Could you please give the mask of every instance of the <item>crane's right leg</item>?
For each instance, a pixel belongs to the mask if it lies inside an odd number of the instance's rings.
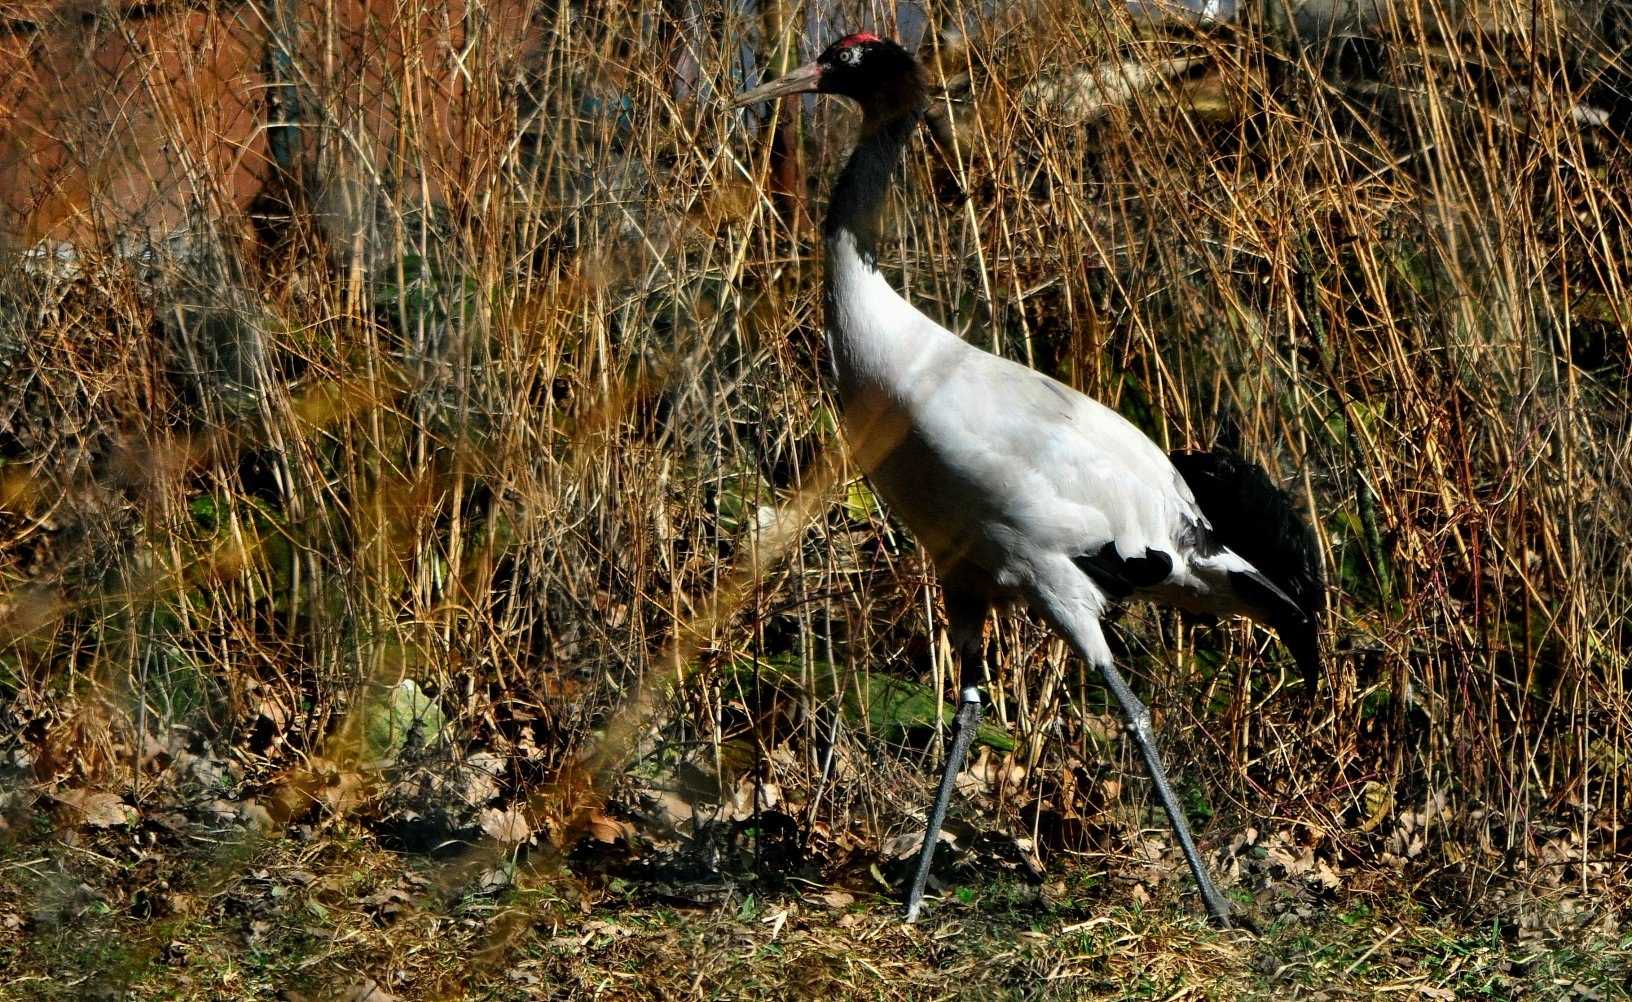
[[[984,625],[989,606],[983,599],[946,588],[944,596],[947,611],[949,640],[959,667],[960,695],[953,738],[928,820],[926,834],[918,856],[914,876],[906,898],[905,921],[909,923],[916,921],[941,830],[959,770],[978,729],[983,710],[981,692]]]

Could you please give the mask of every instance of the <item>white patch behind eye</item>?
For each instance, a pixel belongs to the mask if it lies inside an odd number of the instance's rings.
[[[853,65],[859,62],[861,55],[859,48],[849,48],[841,51],[840,56],[841,60],[848,64]]]

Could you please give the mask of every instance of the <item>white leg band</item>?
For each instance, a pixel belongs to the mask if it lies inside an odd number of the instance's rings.
[[[979,687],[971,686],[963,689],[961,693],[961,700],[965,703],[973,703],[978,704],[982,702]]]

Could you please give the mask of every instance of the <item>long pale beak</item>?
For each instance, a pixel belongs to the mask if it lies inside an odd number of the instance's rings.
[[[813,62],[790,71],[760,86],[737,95],[731,103],[736,108],[793,94],[818,91],[824,69],[819,63]]]

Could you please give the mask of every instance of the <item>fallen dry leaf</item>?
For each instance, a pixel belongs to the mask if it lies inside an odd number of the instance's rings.
[[[1311,870],[1314,865],[1313,850],[1306,848],[1301,848],[1283,841],[1278,841],[1267,849],[1267,859],[1270,863],[1280,866],[1287,876],[1298,876]]]
[[[721,815],[724,820],[748,820],[758,812],[773,809],[783,800],[780,785],[769,781],[757,781],[751,776],[745,775],[738,782],[735,790]]]
[[[252,798],[244,801],[240,808],[240,813],[244,820],[263,834],[270,834],[279,826],[268,809]]]
[[[923,842],[926,830],[920,830],[901,834],[887,841],[882,849],[882,853],[886,858],[903,859],[908,858],[917,854]],[[955,836],[943,828],[939,835],[939,844],[956,844]]]
[[[1366,816],[1360,825],[1358,830],[1363,833],[1368,833],[1378,827],[1394,807],[1394,798],[1387,787],[1376,781],[1367,781],[1362,790],[1362,800]]]
[[[500,891],[513,885],[515,881],[516,870],[513,864],[507,861],[500,865],[484,870],[476,882],[483,893],[492,893]]]
[[[975,760],[967,769],[967,773],[972,775],[987,788],[995,790],[1003,786],[1017,789],[1025,782],[1026,770],[1016,762],[1012,754],[994,754],[991,748],[982,746]]]
[[[481,817],[481,829],[490,837],[501,843],[512,844],[524,842],[530,838],[532,830],[521,810],[514,807],[504,811],[490,808],[483,811]]]
[[[345,987],[334,998],[336,1002],[395,1002],[396,996],[387,991],[370,978],[365,981]]]
[[[655,812],[669,826],[677,828],[688,825],[693,821],[694,809],[683,797],[671,792],[664,791],[655,795]]]
[[[608,816],[592,808],[579,808],[567,826],[567,838],[570,843],[586,837],[608,845],[614,844],[621,839],[626,841],[634,835],[633,826],[628,823]]]
[[[324,787],[322,796],[324,801],[335,816],[344,816],[362,803],[366,795],[364,777],[359,772],[345,770],[331,774],[329,783]]]
[[[66,790],[55,795],[55,799],[71,807],[78,812],[82,824],[95,828],[103,828],[134,824],[140,816],[136,808],[124,803],[118,795],[109,792],[78,790]]]
[[[1328,891],[1335,891],[1339,889],[1342,883],[1341,879],[1325,860],[1321,860],[1316,863],[1310,879]]]
[[[503,759],[490,752],[483,751],[470,755],[457,767],[455,784],[462,799],[468,806],[481,806],[500,794],[499,780],[503,775],[506,767]]]

